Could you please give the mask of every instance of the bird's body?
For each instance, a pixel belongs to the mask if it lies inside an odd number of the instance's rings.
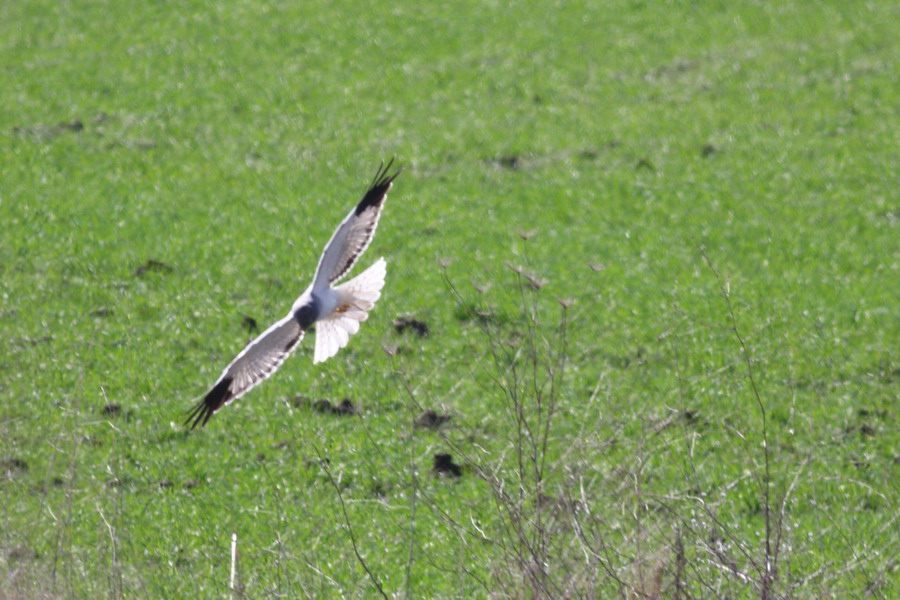
[[[215,411],[246,393],[277,370],[315,323],[316,329],[314,364],[326,360],[347,344],[350,336],[358,331],[360,322],[364,321],[380,296],[386,273],[386,261],[381,257],[360,275],[338,286],[334,286],[352,267],[372,239],[388,192],[399,171],[388,175],[392,162],[379,171],[365,196],[341,223],[326,246],[311,284],[295,301],[289,313],[271,326],[245,347],[226,368],[208,393],[190,412],[185,423],[192,429],[206,424]]]

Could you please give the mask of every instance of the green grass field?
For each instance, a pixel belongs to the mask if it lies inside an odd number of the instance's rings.
[[[0,2],[0,504],[0,598],[896,598],[900,591],[900,311],[898,5],[890,2],[480,2],[361,5],[351,2],[34,2]],[[403,166],[376,236],[356,272],[385,255],[389,277],[380,303],[347,348],[323,365],[312,365],[312,334],[274,377],[190,434],[181,425],[186,412],[250,338],[245,316],[264,327],[283,315],[310,280],[323,245],[384,160],[395,156]],[[351,399],[362,414],[345,417],[315,410],[315,401]],[[463,470],[460,479],[430,473],[437,453],[450,453]],[[413,426],[425,408],[453,416],[438,431]],[[430,336],[395,331],[394,320],[405,315],[428,324]],[[230,589],[232,533],[237,533],[237,583]]]

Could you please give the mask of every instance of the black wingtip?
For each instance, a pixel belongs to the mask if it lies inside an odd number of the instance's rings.
[[[230,387],[232,382],[232,377],[226,377],[218,381],[202,400],[190,410],[183,425],[193,431],[197,426],[204,427],[213,414],[222,406],[233,397]]]
[[[382,162],[368,190],[358,205],[355,211],[356,216],[360,214],[370,207],[379,205],[384,199],[393,182],[402,171],[399,167],[392,175],[388,174],[395,162],[395,158],[392,157],[390,161],[386,165]]]

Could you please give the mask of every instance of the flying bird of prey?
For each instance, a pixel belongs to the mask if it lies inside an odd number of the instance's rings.
[[[314,363],[319,363],[333,356],[348,343],[350,335],[355,334],[380,296],[386,273],[386,263],[383,257],[356,277],[340,285],[334,286],[353,266],[372,240],[389,190],[400,171],[388,174],[394,160],[380,168],[363,198],[340,224],[323,251],[312,282],[293,304],[291,311],[248,344],[225,369],[210,391],[189,413],[185,423],[191,429],[205,425],[217,410],[240,397],[275,372],[296,347],[314,323],[316,327]]]

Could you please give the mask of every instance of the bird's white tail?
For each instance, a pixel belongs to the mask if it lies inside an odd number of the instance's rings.
[[[314,357],[314,363],[322,362],[333,356],[348,343],[350,335],[355,334],[359,329],[359,323],[366,320],[369,312],[379,298],[385,281],[386,271],[386,261],[380,257],[373,265],[354,278],[336,287],[340,300],[338,307],[332,314],[316,322],[316,339]]]

